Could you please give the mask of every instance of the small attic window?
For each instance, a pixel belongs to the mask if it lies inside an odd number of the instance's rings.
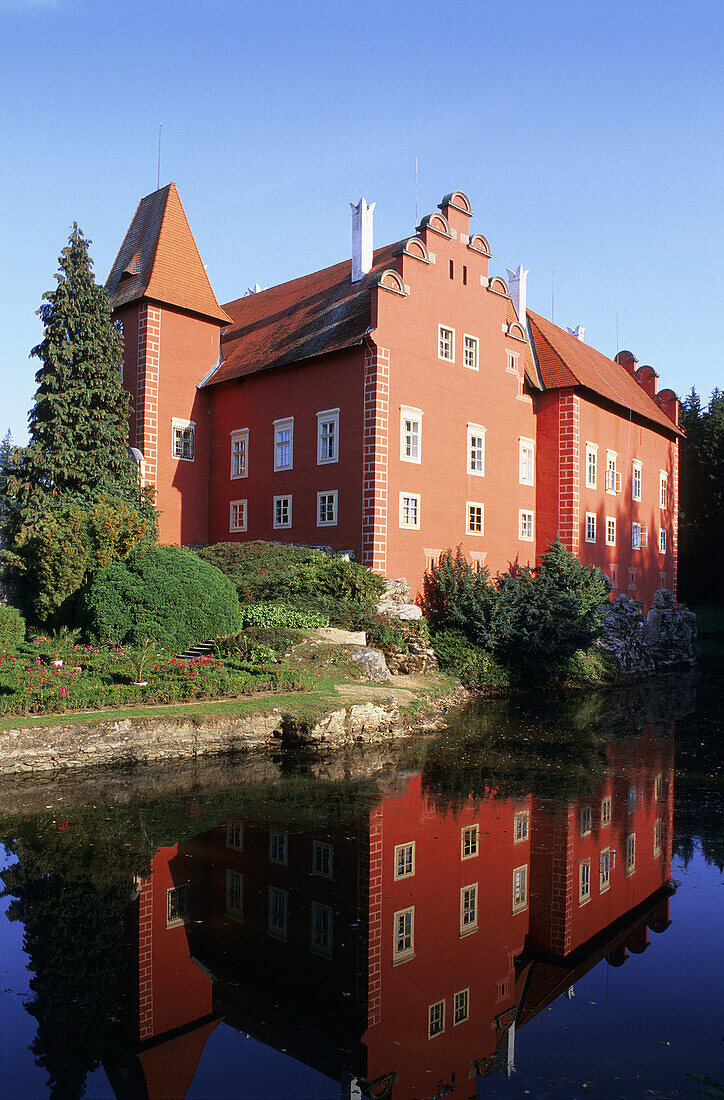
[[[141,259],[140,254],[136,252],[122,270],[120,277],[121,281],[134,277],[140,274],[141,270]]]

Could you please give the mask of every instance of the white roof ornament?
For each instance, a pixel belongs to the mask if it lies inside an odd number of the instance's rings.
[[[248,287],[244,295],[245,296],[249,296],[261,292],[263,288],[262,288],[258,282],[257,282],[252,285]]]
[[[525,327],[527,322],[526,313],[526,303],[527,281],[528,270],[524,270],[521,264],[515,271],[507,269],[509,293],[521,325]]]
[[[368,204],[362,196],[358,205],[350,203],[352,211],[352,270],[351,279],[353,283],[361,280],[365,275],[371,271],[373,263],[373,213],[376,203]]]
[[[567,331],[577,339],[582,342],[585,342],[584,337],[585,331],[585,327],[578,324],[575,329],[567,328]]]

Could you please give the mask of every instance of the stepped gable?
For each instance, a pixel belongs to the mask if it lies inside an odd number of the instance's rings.
[[[245,296],[224,306],[233,324],[221,336],[223,363],[205,384],[210,385],[349,348],[361,343],[371,324],[371,287],[377,275],[387,267],[395,267],[394,255],[398,245],[390,245],[375,251],[372,270],[359,282],[352,283],[350,260],[275,287]]]
[[[199,253],[175,184],[171,183],[140,201],[132,222],[105,285],[114,309],[142,299],[147,299],[194,313],[226,325],[231,320],[218,304]]]
[[[527,310],[532,338],[544,388],[549,389],[582,386],[621,407],[637,414],[679,436],[684,434],[661,409],[656,402],[622,366],[541,316]]]

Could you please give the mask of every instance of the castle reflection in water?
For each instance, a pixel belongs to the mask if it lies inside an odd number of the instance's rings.
[[[421,1097],[476,1094],[477,1077],[514,1068],[516,1033],[604,958],[614,967],[649,947],[650,932],[661,933],[669,926],[673,796],[673,736],[647,726],[640,735],[608,744],[604,769],[584,794],[558,801],[534,793],[505,797],[493,791],[441,805],[423,772],[396,777],[393,790],[352,816],[307,813],[304,824],[275,803],[236,808],[220,825],[154,855],[151,875],[140,881],[133,919],[138,932],[137,1017],[116,1080],[143,1080],[148,1096],[185,1096],[209,1035],[220,1022],[284,1051],[340,1082],[342,1097]]]

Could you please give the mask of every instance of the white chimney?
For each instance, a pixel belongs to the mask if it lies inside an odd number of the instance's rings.
[[[585,327],[584,327],[579,324],[575,329],[567,328],[567,331],[577,339],[582,342],[584,342]]]
[[[527,322],[526,313],[526,288],[528,271],[523,269],[522,264],[514,271],[507,269],[509,290],[520,323],[525,326]]]
[[[373,262],[373,214],[375,203],[368,205],[363,196],[358,205],[350,204],[353,213],[352,218],[352,282],[358,282],[371,270]]]

